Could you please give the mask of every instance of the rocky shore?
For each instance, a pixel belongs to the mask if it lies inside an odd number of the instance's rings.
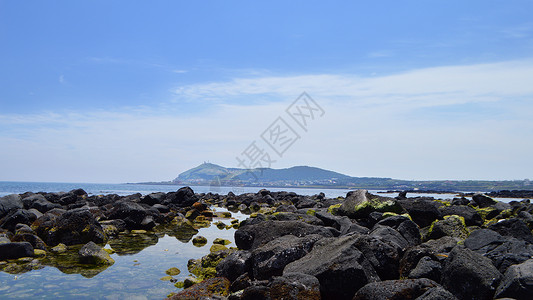
[[[304,196],[288,192],[271,192],[267,190],[241,195],[195,194],[192,189],[186,187],[170,193],[136,194],[127,196],[107,195],[88,195],[81,189],[63,193],[29,193],[0,197],[0,270],[16,274],[49,265],[66,272],[76,272],[90,278],[114,263],[108,250],[101,247],[107,243],[118,253],[135,253],[156,242],[159,237],[167,234],[186,241],[191,240],[202,226],[210,226],[214,212],[208,208],[217,206],[250,214],[249,218],[241,222],[213,223],[220,228],[238,228],[234,235],[237,248],[228,248],[222,239],[214,244],[209,255],[189,261],[188,270],[194,277],[175,284],[185,289],[169,295],[170,299],[501,299],[533,299],[533,205],[527,200],[502,203],[482,194],[474,194],[471,200],[463,197],[447,201],[426,197],[408,197],[404,192],[393,198],[370,194],[362,189],[350,192],[344,197],[330,199],[322,195]],[[204,243],[198,235],[193,242]]]

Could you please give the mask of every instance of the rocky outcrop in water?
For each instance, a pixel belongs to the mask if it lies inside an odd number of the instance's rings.
[[[199,297],[222,299],[491,299],[506,297],[518,299],[533,298],[532,280],[533,276],[533,205],[527,200],[502,203],[482,194],[473,195],[472,200],[462,197],[448,201],[425,197],[409,197],[404,193],[395,198],[377,196],[362,190],[349,192],[345,197],[331,199],[322,194],[304,196],[289,192],[272,192],[267,190],[239,195],[196,194],[188,187],[175,192],[122,196],[113,195],[91,196],[80,190],[63,193],[28,193],[3,197],[0,208],[0,259],[7,260],[22,256],[33,256],[40,252],[33,249],[45,249],[47,258],[40,260],[67,272],[74,272],[71,265],[77,265],[88,278],[108,266],[89,269],[86,264],[97,265],[93,260],[103,253],[100,245],[107,242],[120,255],[136,253],[158,241],[159,236],[167,234],[186,242],[198,233],[198,229],[209,225],[214,213],[208,209],[214,205],[249,214],[249,218],[241,222],[217,223],[218,228],[236,228],[235,237],[237,248],[228,248],[223,241],[211,246],[211,253],[203,258],[189,260],[188,271],[195,276],[177,284],[188,288],[173,295],[172,300]],[[70,262],[52,262],[55,258],[73,251],[75,255]],[[1,266],[15,270],[10,262]]]

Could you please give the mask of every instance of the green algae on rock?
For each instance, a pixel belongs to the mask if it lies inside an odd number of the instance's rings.
[[[202,236],[197,236],[193,238],[192,242],[194,246],[198,247],[202,247],[207,244],[207,238],[206,238]]]
[[[182,272],[176,267],[172,267],[165,271],[166,274],[170,276],[175,276],[180,274]]]

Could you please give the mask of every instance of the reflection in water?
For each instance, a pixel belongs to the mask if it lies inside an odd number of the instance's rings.
[[[152,232],[145,233],[121,233],[115,238],[109,240],[108,243],[115,253],[119,255],[131,255],[136,254],[140,252],[144,249],[152,245],[156,245],[159,239],[158,235]]]
[[[179,291],[172,282],[159,280],[166,275],[165,271],[172,267],[176,267],[182,271],[175,279],[182,282],[188,276],[187,267],[188,259],[196,259],[208,255],[210,246],[216,238],[223,238],[234,242],[234,229],[214,226],[205,228],[206,224],[220,222],[231,223],[229,219],[215,217],[212,221],[208,218],[198,223],[182,220],[169,225],[156,227],[153,232],[139,233],[141,232],[128,233],[124,232],[109,241],[109,245],[116,253],[111,255],[115,261],[115,265],[98,267],[80,264],[78,253],[81,245],[68,247],[68,251],[60,254],[49,252],[43,258],[26,258],[0,263],[0,299],[9,298],[24,298],[113,299],[129,299],[133,297],[139,297],[143,299],[161,299],[170,293]],[[208,242],[204,247],[199,248],[194,246],[191,241],[197,234],[207,238]],[[247,217],[237,212],[232,215],[241,220]],[[217,211],[228,211],[223,209],[216,208]]]

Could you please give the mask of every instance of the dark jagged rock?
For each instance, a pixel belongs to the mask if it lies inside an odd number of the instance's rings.
[[[115,204],[113,209],[110,213],[108,217],[110,219],[123,219],[126,225],[126,228],[131,229],[150,229],[156,224],[142,224],[145,219],[148,215],[147,210],[143,207],[140,204],[128,201],[120,201]]]
[[[504,236],[511,236],[528,242],[533,244],[533,235],[525,223],[521,220],[517,218],[513,218],[509,219],[502,220],[489,226],[489,229],[493,230]]]
[[[315,243],[311,252],[302,258],[285,266],[284,274],[297,272],[314,276],[319,280],[321,293],[324,299],[351,299],[357,290],[367,283],[380,280],[376,272],[360,250],[356,247],[359,237],[358,235],[350,235],[336,238],[325,238]]]
[[[245,250],[254,249],[284,235],[292,235],[300,237],[312,234],[318,234],[325,237],[332,237],[333,235],[332,231],[324,227],[312,225],[298,221],[264,221],[260,223],[252,225],[242,226],[235,232],[235,241],[238,248]]]
[[[377,225],[389,226],[399,232],[404,238],[408,242],[409,246],[415,246],[421,243],[421,236],[420,231],[417,225],[412,221],[408,218],[400,215],[388,217],[378,222]]]
[[[49,246],[54,246],[60,243],[67,245],[84,244],[90,241],[98,243],[102,243],[106,241],[106,237],[101,226],[96,220],[89,210],[85,209],[74,209],[66,212],[56,217],[52,217],[48,220],[40,224],[39,219],[34,222],[33,227],[37,225],[36,232],[45,242]],[[48,213],[43,216],[54,216]]]
[[[450,216],[446,216],[443,220],[438,220],[433,223],[430,228],[428,236],[429,239],[437,239],[446,236],[456,237],[462,239],[466,239],[469,233],[463,218],[455,215]]]
[[[451,206],[458,205],[466,206],[471,203],[470,202],[467,198],[463,197],[459,198],[453,198],[451,202]]]
[[[367,284],[357,292],[353,298],[353,300],[374,300],[397,299],[415,299],[429,290],[441,286],[433,280],[423,278],[423,279],[390,280]]]
[[[351,221],[351,219],[345,216],[335,216],[330,213],[326,211],[316,211],[315,216],[321,220],[324,224],[326,226],[334,228],[339,231],[341,235],[344,235],[351,232],[355,232],[365,234],[369,233],[369,229],[365,227]]]
[[[476,253],[469,249],[458,246],[451,251],[449,256],[444,265],[442,276],[442,285],[460,299],[492,299],[501,278],[501,273],[495,268],[490,260]]]
[[[299,238],[292,235],[286,235],[273,240],[262,246],[253,250],[251,258],[252,270],[253,278],[258,280],[267,279],[274,276],[281,276],[286,265],[301,258],[307,254],[315,243],[315,242],[324,237],[314,234]]]
[[[198,199],[193,190],[189,187],[182,187],[184,188],[180,188],[177,192],[168,193],[166,197],[166,198],[162,204],[172,204],[178,207],[187,207],[192,206],[196,201],[197,203]]]
[[[367,217],[372,211],[385,212],[402,213],[403,209],[394,198],[381,197],[376,195],[372,195],[365,190],[357,190],[349,192],[338,210],[339,214],[347,216],[355,219]]]
[[[407,277],[413,269],[417,266],[419,262],[422,258],[427,256],[436,261],[440,261],[444,258],[448,256],[448,254],[453,248],[457,246],[459,239],[454,238],[446,236],[436,240],[431,240],[421,244],[418,246],[409,248],[404,254],[400,261],[400,265],[399,269],[401,277]]]
[[[320,290],[320,284],[317,278],[308,274],[298,273],[286,273],[285,275],[274,278],[270,286],[270,297],[274,299],[301,300],[299,299],[313,300],[317,300],[321,299]]]
[[[34,257],[34,250],[31,244],[27,242],[11,242],[9,243],[0,243],[0,260],[10,259],[14,259],[24,257]]]
[[[106,265],[110,265],[114,264],[114,261],[106,251],[91,241],[86,244],[79,249],[79,254],[80,262],[85,264]]]
[[[497,203],[495,200],[483,194],[481,194],[477,193],[472,196],[472,200],[475,206],[482,208],[488,207]]]
[[[377,237],[383,240],[387,241],[395,247],[399,253],[403,253],[403,251],[409,247],[409,243],[399,232],[388,226],[376,225],[372,230],[369,235],[372,236]]]
[[[207,279],[188,288],[166,299],[170,300],[203,299],[218,299],[215,297],[226,296],[230,293],[229,292],[230,283],[228,279],[221,277],[216,277],[214,278]]]
[[[0,227],[4,228],[12,232],[14,232],[17,224],[24,224],[29,225],[33,223],[37,218],[33,213],[27,210],[23,209],[17,209],[13,210],[0,220]]]
[[[3,197],[0,197],[0,218],[2,218],[8,214],[11,210],[16,209],[22,209],[23,207],[23,203],[21,199],[20,195],[15,194],[11,194]]]
[[[217,274],[219,276],[228,278],[232,282],[236,280],[240,276],[247,273],[251,270],[251,252],[247,251],[239,251],[230,254],[219,263],[216,268]]]
[[[442,214],[438,208],[441,204],[430,199],[421,198],[419,199],[415,199],[399,200],[400,205],[407,211],[415,223],[422,228],[431,225],[435,220],[442,219]]]
[[[453,294],[446,290],[442,287],[438,286],[433,288],[428,289],[425,293],[415,299],[416,300],[436,300],[434,299],[443,300],[457,300],[457,299]]]
[[[435,281],[440,282],[442,267],[441,263],[435,260],[428,256],[423,256],[418,262],[416,266],[409,274],[408,278],[412,279],[427,278]]]
[[[141,198],[140,201],[142,203],[152,206],[156,204],[161,204],[164,200],[166,198],[166,194],[161,192],[157,192],[159,193],[152,193]]]
[[[502,273],[504,273],[510,265],[521,263],[533,257],[533,245],[521,240],[511,237],[503,237],[498,233],[489,229],[481,229],[473,232],[465,241],[465,246],[470,249],[490,259],[496,268]]]
[[[463,205],[454,205],[450,206],[443,206],[439,208],[443,216],[452,215],[457,215],[463,217],[467,226],[481,226],[483,223],[483,219],[476,210],[471,207]]]
[[[395,279],[399,278],[398,269],[399,269],[400,253],[396,247],[387,238],[383,239],[378,237],[365,235],[360,235],[358,239],[354,242],[354,246],[361,251],[381,280]]]
[[[503,276],[500,284],[497,289],[495,298],[505,298],[503,297],[518,299],[533,299],[533,259],[530,259],[522,263],[514,265],[508,268],[508,269]]]
[[[25,224],[17,224],[15,234],[12,239],[13,242],[28,242],[32,245],[34,249],[39,249],[44,250],[46,249],[46,245],[42,239],[38,237],[34,231],[28,226]]]

